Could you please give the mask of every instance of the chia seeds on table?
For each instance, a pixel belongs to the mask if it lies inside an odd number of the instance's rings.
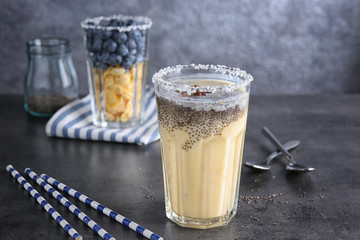
[[[151,192],[152,186],[150,185],[149,185],[147,190],[144,186],[139,187],[142,189],[143,193],[145,196],[145,198],[150,198],[151,200],[155,200],[155,194],[152,190]],[[149,189],[151,190],[148,190]]]
[[[54,95],[48,94],[50,95],[43,95],[29,96],[28,101],[28,105],[29,109],[35,112],[40,113],[54,113],[63,106],[74,100],[74,98],[68,98],[64,96],[58,95]]]
[[[223,129],[231,123],[238,120],[244,116],[244,112],[238,106],[234,106],[222,111],[216,111],[212,109],[207,111],[203,110],[196,110],[189,107],[185,107],[174,103],[173,101],[157,96],[156,99],[158,111],[158,119],[160,127],[165,129],[170,132],[173,132],[178,129],[185,131],[189,137],[181,148],[186,151],[192,148],[193,145],[201,139],[205,139],[211,136],[220,136]]]

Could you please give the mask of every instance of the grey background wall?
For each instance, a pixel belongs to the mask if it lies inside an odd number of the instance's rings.
[[[34,1],[24,0],[2,0],[0,8],[0,93],[22,94],[23,90],[23,81],[26,64],[25,44],[26,40],[37,37],[61,36],[70,39],[74,63],[79,77],[80,93],[87,93],[87,81],[84,50],[80,22],[87,17],[117,14],[149,16],[154,22],[151,33],[150,61],[148,71],[148,82],[153,73],[165,66],[183,63],[210,63],[241,67],[253,75],[255,80],[252,87],[252,94],[275,94],[360,93],[360,0],[302,0],[251,0],[247,1],[191,0],[108,0],[104,1],[86,0],[38,0]]]

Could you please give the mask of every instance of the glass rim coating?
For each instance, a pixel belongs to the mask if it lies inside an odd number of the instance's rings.
[[[156,85],[160,85],[170,89],[192,93],[199,89],[202,91],[210,90],[213,91],[223,91],[230,92],[250,85],[253,80],[253,76],[245,71],[235,67],[228,67],[224,65],[202,64],[193,64],[187,65],[177,65],[161,69],[156,73],[152,76],[152,82]],[[239,80],[230,85],[216,85],[196,87],[177,82],[175,83],[167,80],[186,73],[181,72],[188,69],[201,72],[202,71],[209,71],[203,74],[212,74],[210,73],[221,75],[232,78],[236,78]]]
[[[92,29],[109,30],[109,31],[113,30],[117,30],[120,32],[128,32],[134,30],[144,30],[149,29],[152,25],[152,21],[149,17],[141,16],[132,16],[122,15],[118,14],[120,15],[114,15],[106,17],[102,16],[91,18],[87,18],[83,21],[81,23],[81,27],[84,29]],[[99,25],[101,21],[106,20],[115,20],[113,19],[124,20],[135,20],[138,24],[134,26],[105,26]]]

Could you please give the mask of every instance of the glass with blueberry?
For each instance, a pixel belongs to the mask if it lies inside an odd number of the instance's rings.
[[[132,127],[141,123],[145,106],[145,86],[148,55],[148,38],[149,30],[152,24],[151,19],[141,16],[135,17],[119,15],[108,17],[98,17],[84,20],[81,24],[84,31],[85,46],[87,51],[88,60],[87,61],[89,81],[89,88],[92,99],[91,103],[92,107],[93,123],[98,126],[119,128]]]

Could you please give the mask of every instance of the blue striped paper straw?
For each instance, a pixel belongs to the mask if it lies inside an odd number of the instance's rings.
[[[143,227],[110,209],[104,206],[83,194],[72,188],[45,174],[41,174],[42,178],[52,185],[74,197],[86,204],[99,211],[111,218],[122,224],[139,233],[151,240],[164,240],[164,239],[151,231]]]
[[[94,221],[84,213],[67,199],[63,196],[50,185],[48,184],[33,171],[29,168],[25,168],[25,173],[39,185],[42,187],[56,199],[63,205],[66,207],[73,213],[81,220],[97,233],[101,237],[106,240],[115,240],[115,238],[113,237],[107,232],[102,228]]]
[[[28,191],[31,196],[41,205],[62,228],[74,239],[77,240],[82,240],[82,236],[60,215],[29,183],[22,177],[16,169],[14,169],[12,165],[7,165],[6,169],[22,186],[26,191]]]

